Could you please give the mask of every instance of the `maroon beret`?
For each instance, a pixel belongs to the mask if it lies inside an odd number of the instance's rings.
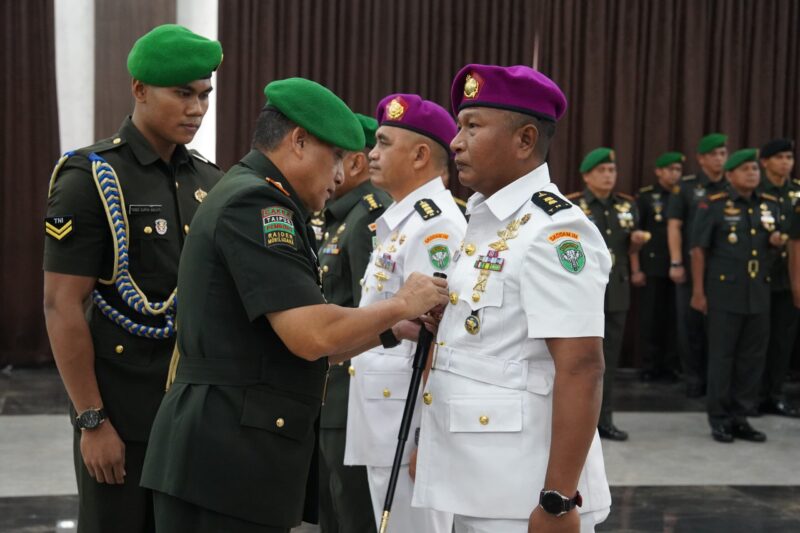
[[[544,120],[557,121],[564,113],[567,106],[566,98],[556,83],[543,74],[529,67],[520,65],[507,67],[493,65],[469,64],[462,68],[455,77],[451,91],[452,108],[455,115],[463,108],[474,106],[504,109],[531,115]]]
[[[442,145],[449,154],[450,152],[450,143],[457,134],[457,126],[449,112],[439,105],[431,101],[425,100],[414,94],[394,94],[384,97],[377,106],[376,115],[378,124],[403,128],[412,131],[430,138]]]

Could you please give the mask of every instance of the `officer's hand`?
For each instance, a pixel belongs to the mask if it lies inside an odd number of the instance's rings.
[[[769,241],[770,244],[775,247],[781,247],[785,244],[788,239],[788,235],[775,231],[770,234]]]
[[[528,529],[528,533],[579,533],[580,529],[580,517],[576,508],[564,515],[557,517],[546,512],[538,505],[535,510],[530,514]]]
[[[646,284],[646,276],[644,272],[639,271],[632,274],[631,279],[631,284],[635,287],[644,287]]]
[[[636,230],[631,233],[631,242],[636,245],[643,245],[649,241],[652,236],[650,232],[640,230]]]
[[[686,274],[684,266],[671,266],[669,270],[669,276],[672,281],[677,284],[682,284],[686,282]]]
[[[690,302],[690,306],[694,309],[704,314],[707,314],[707,299],[705,294],[692,294]]]
[[[447,280],[440,278],[436,278],[418,273],[414,271],[409,277],[401,288],[397,292],[394,297],[402,300],[405,304],[407,311],[404,318],[409,319],[417,318],[437,306],[443,306],[448,303]]]
[[[410,460],[408,470],[408,472],[412,480],[415,481],[416,470],[417,460],[417,454],[418,450],[416,447],[412,452],[410,456]]]
[[[89,473],[98,483],[123,484],[125,475],[125,445],[108,419],[93,430],[82,430],[80,445],[81,455]]]

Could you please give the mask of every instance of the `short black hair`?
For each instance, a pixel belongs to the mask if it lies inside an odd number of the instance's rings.
[[[511,111],[509,111],[509,126],[512,132],[530,124],[536,128],[539,134],[536,146],[536,151],[543,159],[546,158],[550,144],[556,132],[556,122],[538,118],[527,114]]]
[[[265,106],[260,113],[257,119],[252,142],[252,147],[256,149],[260,149],[268,152],[276,149],[284,138],[297,125],[276,108],[271,106]]]

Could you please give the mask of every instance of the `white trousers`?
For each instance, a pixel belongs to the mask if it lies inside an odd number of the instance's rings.
[[[387,533],[452,533],[453,514],[424,508],[411,507],[411,502],[413,491],[413,482],[408,473],[408,469],[405,465],[399,474],[388,524]],[[367,472],[371,498],[376,521],[376,526],[379,530],[392,467],[379,467],[367,466]]]
[[[472,517],[460,515],[454,515],[454,533],[528,533],[528,520],[491,519]],[[595,530],[595,525],[605,520],[611,510],[607,508],[603,510],[580,514],[580,533],[593,533]]]

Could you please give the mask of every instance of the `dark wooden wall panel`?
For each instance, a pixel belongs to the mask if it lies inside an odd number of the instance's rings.
[[[95,138],[100,139],[111,135],[118,130],[120,124],[125,115],[131,112],[133,103],[130,91],[130,76],[127,70],[127,56],[135,41],[142,35],[157,25],[176,22],[176,0],[95,0]]]

